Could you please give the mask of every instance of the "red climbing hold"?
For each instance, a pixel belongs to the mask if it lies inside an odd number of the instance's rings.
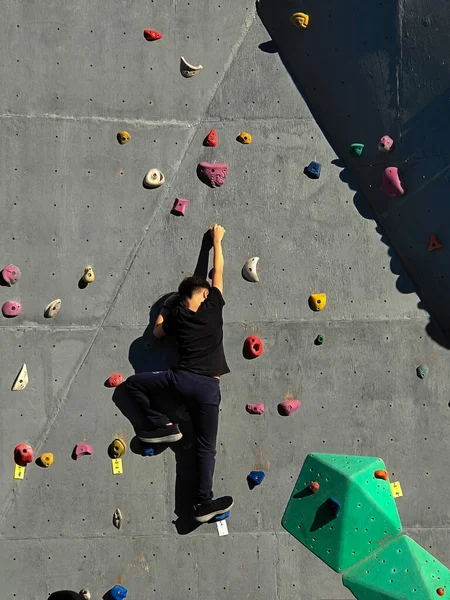
[[[77,444],[74,449],[73,454],[73,458],[74,456],[75,460],[79,457],[85,455],[92,455],[93,453],[92,447],[88,444]]]
[[[445,592],[444,588],[437,588],[436,592],[439,596],[443,596],[445,593]]]
[[[176,198],[173,207],[171,211],[172,214],[178,216],[185,216],[185,212],[188,206],[190,201],[185,199],[180,198]]]
[[[14,452],[15,463],[21,466],[25,466],[33,461],[34,457],[34,452],[31,446],[25,443],[21,443],[16,446]]]
[[[119,386],[123,381],[123,376],[119,373],[114,373],[109,377],[105,383],[106,388],[107,387],[112,388]]]
[[[212,129],[206,137],[204,141],[204,145],[207,146],[212,147],[216,147],[218,143],[218,138],[217,133],[215,129]]]
[[[443,248],[443,246],[437,239],[435,235],[436,234],[431,234],[428,249],[428,251],[432,251]]]
[[[244,348],[243,353],[245,358],[250,359],[260,357],[264,350],[264,345],[262,341],[259,337],[253,336],[249,336],[244,343]]]
[[[317,493],[319,490],[320,486],[318,482],[312,482],[309,487],[310,492],[313,494]]]
[[[246,411],[251,414],[253,414],[260,415],[264,413],[264,405],[263,403],[260,403],[256,404],[247,404],[246,407]]]
[[[383,173],[381,189],[386,195],[393,197],[400,197],[404,195],[404,190],[401,183],[397,167],[387,167]]]
[[[153,30],[144,30],[144,36],[147,41],[155,41],[160,39],[164,36],[163,35],[157,31]]]
[[[288,416],[300,408],[301,404],[300,400],[292,399],[291,400],[287,400],[283,401],[278,404],[278,411],[280,415],[284,416]]]

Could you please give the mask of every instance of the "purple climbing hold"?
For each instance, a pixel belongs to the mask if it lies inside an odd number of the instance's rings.
[[[197,168],[197,172],[200,179],[212,187],[218,187],[222,186],[227,176],[228,172],[228,165],[225,163],[214,163],[200,162]]]
[[[378,146],[378,150],[385,153],[389,153],[390,152],[392,148],[394,143],[392,138],[390,136],[386,135],[380,139]]]
[[[176,198],[174,205],[171,211],[171,213],[177,216],[185,216],[185,212],[188,206],[190,201],[185,199],[180,198]]]
[[[91,455],[93,454],[93,450],[91,445],[83,443],[81,443],[76,445],[73,451],[73,456],[75,460],[80,456]]]
[[[400,197],[404,195],[404,190],[401,183],[397,167],[387,167],[383,173],[381,189],[386,195],[393,197]]]
[[[13,264],[9,264],[2,270],[1,274],[4,281],[6,285],[11,286],[15,284],[19,280],[21,276],[21,272],[19,268]]]
[[[2,310],[3,316],[7,317],[8,318],[12,318],[17,316],[21,313],[22,307],[21,303],[16,301],[6,301],[2,306]]]

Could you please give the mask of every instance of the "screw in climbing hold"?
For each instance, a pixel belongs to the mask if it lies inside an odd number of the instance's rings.
[[[16,301],[6,301],[2,306],[1,310],[4,317],[9,318],[13,318],[19,315],[21,315],[20,314],[22,310],[22,306],[20,302]]]
[[[160,187],[165,181],[165,176],[160,170],[156,168],[151,168],[148,172],[145,177],[143,183],[144,187],[152,189]]]
[[[85,588],[83,588],[79,593],[83,598],[85,600],[90,600],[91,598],[91,594],[89,590]]]
[[[257,265],[260,257],[252,257],[247,260],[242,269],[242,274],[243,278],[250,282],[259,282],[259,277],[257,271]]]
[[[212,188],[219,187],[223,184],[228,174],[228,165],[225,163],[214,163],[200,162],[197,167],[197,175],[201,180]]]
[[[144,30],[144,36],[147,41],[155,41],[160,39],[164,36],[163,35],[157,31],[153,30]]]
[[[113,440],[108,449],[108,455],[113,459],[121,458],[125,453],[126,451],[126,445],[124,441],[120,438],[117,438]]]
[[[298,13],[294,13],[291,17],[291,22],[298,28],[307,28],[310,20],[309,15],[301,12],[296,12]]]
[[[117,134],[117,139],[119,143],[119,144],[123,145],[129,142],[131,138],[130,134],[126,131],[122,131]]]
[[[292,399],[288,399],[290,400],[285,400],[279,403],[277,408],[278,412],[281,416],[290,416],[294,412],[300,408],[301,404],[300,400]]]
[[[108,593],[110,598],[113,600],[121,600],[127,596],[127,589],[120,585],[115,585]]]
[[[378,146],[378,150],[385,153],[389,153],[393,147],[394,141],[393,143],[393,139],[389,136],[385,135],[380,140]]]
[[[314,179],[318,179],[320,178],[321,170],[321,164],[315,161],[312,161],[306,168],[305,166],[304,172],[309,178]]]
[[[445,593],[445,589],[443,588],[438,588],[437,587],[436,592],[439,596],[443,596]]]
[[[327,299],[326,294],[322,293],[318,293],[316,294],[311,294],[309,298],[309,305],[312,311],[320,311],[324,309],[325,308]]]
[[[122,514],[120,510],[121,509],[116,509],[113,515],[113,525],[118,529],[120,529],[122,524]]]
[[[381,191],[387,195],[391,197],[401,197],[405,193],[400,180],[398,168],[396,167],[387,167],[383,173],[381,187]]]
[[[261,356],[264,350],[264,345],[262,341],[259,337],[254,336],[250,336],[246,338],[244,343],[243,354],[245,358],[249,359],[253,359]]]
[[[194,76],[199,71],[203,69],[203,65],[199,65],[195,66],[191,64],[183,57],[181,57],[180,62],[180,71],[183,77],[188,78],[190,78]]]
[[[383,480],[388,481],[389,477],[387,471],[383,470],[376,470],[374,473],[374,477],[378,479],[382,479]]]
[[[94,282],[95,278],[95,275],[92,266],[88,266],[84,269],[84,273],[82,277],[82,281],[84,284],[88,284]]]
[[[427,377],[429,373],[429,369],[427,365],[423,364],[421,364],[416,368],[416,372],[417,376],[421,379],[423,379]]]
[[[171,213],[176,216],[185,216],[185,212],[190,202],[189,200],[184,199],[180,198],[176,198],[173,206],[171,210]]]
[[[309,491],[313,494],[317,493],[318,492],[320,487],[319,483],[314,481],[309,486]]]
[[[204,141],[204,145],[210,147],[216,147],[218,143],[218,137],[217,133],[215,129],[212,129],[206,137]]]
[[[53,453],[44,453],[39,457],[38,462],[39,460],[39,465],[43,467],[48,468],[52,465],[54,461],[54,457]]]
[[[249,414],[262,415],[264,412],[264,404],[262,403],[258,403],[256,404],[247,404],[246,406],[246,410]]]
[[[237,136],[236,140],[242,144],[251,144],[252,142],[252,137],[250,133],[243,131]]]
[[[48,304],[45,308],[44,311],[44,317],[47,318],[53,318],[59,313],[61,306],[62,303],[61,299],[56,299]]]
[[[25,443],[21,443],[16,446],[14,450],[14,457],[16,464],[21,466],[25,466],[33,461],[34,457],[34,452],[31,446]]]
[[[360,143],[352,143],[349,148],[349,152],[359,157],[362,153],[364,149],[364,144]]]
[[[93,447],[88,444],[82,443],[80,443],[75,445],[72,455],[73,460],[77,460],[80,456],[91,455],[93,454],[93,449],[91,448]]]
[[[323,334],[319,334],[316,338],[315,340],[315,344],[317,345],[321,345],[324,344],[325,340],[325,336]]]
[[[265,477],[265,473],[262,471],[251,471],[247,477],[247,482],[250,490],[257,486],[261,484]]]
[[[106,380],[104,385],[109,388],[113,388],[117,387],[122,384],[123,380],[123,376],[119,373],[114,373]]]
[[[25,389],[28,384],[29,380],[27,366],[24,362],[18,374],[13,383],[11,390],[14,391],[21,391]]]
[[[435,234],[431,234],[428,249],[428,251],[434,251],[443,248],[443,244],[440,243],[437,239]]]
[[[9,264],[1,270],[1,275],[4,282],[7,286],[11,286],[15,284],[21,277],[21,272],[19,268],[13,264]]]

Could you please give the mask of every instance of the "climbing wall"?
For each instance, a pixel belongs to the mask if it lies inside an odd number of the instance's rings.
[[[450,385],[447,354],[398,257],[377,224],[342,159],[350,142],[364,142],[363,171],[368,173],[380,134],[398,132],[388,127],[396,111],[386,96],[396,78],[369,89],[380,110],[381,128],[367,109],[357,129],[341,108],[361,91],[350,57],[363,53],[379,65],[397,61],[396,44],[384,44],[383,37],[395,35],[384,1],[375,16],[363,3],[352,2],[360,29],[377,26],[376,38],[330,60],[349,40],[352,12],[330,0],[311,19],[310,28],[300,32],[289,20],[292,12],[312,5],[264,0],[264,26],[251,0],[123,1],[118,4],[38,1],[5,3],[0,24],[1,122],[0,199],[3,213],[2,266],[16,264],[23,275],[13,287],[0,286],[0,302],[21,301],[21,315],[1,321],[1,464],[0,578],[5,599],[43,600],[54,590],[89,588],[94,600],[118,583],[127,587],[129,600],[235,598],[338,600],[352,597],[339,577],[281,527],[281,519],[305,455],[314,452],[383,456],[391,479],[401,481],[404,497],[396,500],[405,531],[444,564],[450,555],[447,531],[450,460],[447,422]],[[182,447],[145,458],[133,441],[137,416],[126,398],[103,385],[110,374],[160,369],[177,363],[171,340],[154,340],[147,329],[161,298],[196,268],[204,232],[215,221],[225,226],[225,349],[232,373],[223,378],[215,492],[236,497],[225,537],[213,523],[193,529],[184,519],[192,487],[192,448],[185,414],[178,417],[186,433]],[[309,35],[310,55],[326,56],[334,75],[346,69],[340,94],[330,87],[330,72],[319,73],[328,114],[349,133],[332,149],[302,96],[268,27],[267,15],[288,42]],[[444,132],[445,89],[429,84],[425,99],[411,81],[401,94],[415,128],[411,152],[423,150],[429,169],[429,209],[442,202],[446,169],[446,146],[425,141],[425,114],[431,115],[435,132]],[[48,470],[30,462],[22,480],[14,478],[14,447],[20,443],[30,443],[36,455],[52,451],[55,461]],[[427,280],[442,265],[434,292],[445,309],[445,253],[417,253],[426,266],[416,283]],[[449,29],[446,8],[425,27],[412,9],[403,27],[436,36],[444,49]],[[201,182],[196,173],[200,161],[228,163],[228,177],[222,187],[213,189]],[[417,209],[418,191],[400,200],[400,218],[389,230],[405,236]],[[121,475],[113,475],[107,449],[116,436],[128,443]],[[265,352],[253,361],[243,357],[243,341],[250,335],[262,338]],[[240,274],[245,261],[259,255],[259,283],[246,282]],[[156,190],[143,187],[143,179],[152,167],[162,170],[166,182]],[[426,247],[431,232],[445,239],[445,213],[439,212],[423,239]],[[30,382],[23,391],[9,391],[23,363],[27,365]],[[311,293],[327,293],[326,309],[312,313],[307,300]],[[188,80],[180,74],[180,57],[205,68]],[[301,400],[301,408],[286,418],[277,412],[279,402]],[[183,218],[170,213],[176,197],[191,200]],[[312,160],[321,163],[320,179],[309,179],[302,171]],[[91,444],[93,453],[73,461],[72,452],[77,443]],[[264,482],[250,490],[246,477],[253,470],[265,472]],[[53,319],[44,318],[46,304],[61,298],[61,309]],[[407,191],[419,187],[422,170],[413,168]],[[264,415],[249,415],[246,403],[265,403]],[[92,266],[96,279],[86,286],[79,282],[87,266]],[[202,144],[213,127],[219,136],[215,149]],[[164,36],[148,43],[142,30],[155,29]],[[242,130],[253,135],[249,146],[235,140]],[[410,50],[411,74],[423,56]],[[118,507],[123,517],[119,531],[111,521]],[[126,130],[132,139],[122,146],[115,136]],[[417,226],[429,220],[427,210],[417,212]],[[428,377],[417,378],[416,367],[428,365]],[[327,21],[327,36],[314,28]],[[332,47],[331,29],[341,43]],[[311,64],[299,51],[299,62]],[[314,344],[320,333],[326,342]]]

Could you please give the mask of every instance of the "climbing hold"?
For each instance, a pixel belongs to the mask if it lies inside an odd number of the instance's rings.
[[[301,12],[296,12],[298,13],[294,13],[291,17],[291,22],[298,28],[307,28],[309,23],[309,15]]]
[[[393,140],[390,136],[384,135],[380,140],[378,146],[378,150],[385,153],[389,153],[393,146]]]
[[[174,205],[171,211],[171,213],[177,216],[185,216],[185,212],[188,206],[190,201],[185,199],[180,198],[176,198],[175,201]]]
[[[293,399],[288,400],[284,400],[278,404],[278,413],[282,416],[288,416],[300,408],[301,404],[300,400]]]
[[[143,456],[147,456],[147,457],[156,455],[155,454],[155,449],[150,447],[151,448],[145,448],[143,451]]]
[[[147,41],[155,41],[160,39],[164,36],[163,35],[157,31],[148,29],[150,30],[144,30],[144,36]]]
[[[187,78],[191,78],[192,77],[199,71],[203,69],[203,65],[199,65],[195,66],[187,62],[184,57],[181,57],[180,62],[180,71],[183,77]]]
[[[48,304],[45,308],[44,313],[44,317],[47,318],[52,318],[56,316],[59,312],[62,303],[61,299],[56,299]]]
[[[227,511],[227,512],[216,516],[212,518],[210,522],[215,522],[222,521],[228,518],[229,518],[231,511]]]
[[[262,415],[264,412],[264,404],[262,403],[258,403],[256,404],[247,404],[246,407],[246,411],[251,414]]]
[[[236,139],[241,143],[244,144],[251,144],[252,142],[252,138],[251,134],[248,133],[244,131],[240,133],[239,134]]]
[[[428,376],[429,372],[429,369],[427,365],[423,364],[422,364],[418,366],[416,370],[417,376],[421,379],[423,379]]]
[[[338,517],[341,508],[341,504],[333,498],[329,497],[326,502],[327,506],[327,507],[330,511],[334,517]]]
[[[218,138],[217,133],[215,129],[212,129],[206,137],[204,141],[204,145],[207,146],[212,147],[216,147],[218,142]]]
[[[21,303],[17,301],[6,301],[2,306],[2,312],[4,316],[8,318],[12,318],[17,316],[21,313],[22,307]]]
[[[85,600],[90,600],[91,598],[91,594],[89,590],[85,588],[83,588],[79,593],[83,598]]]
[[[42,466],[47,468],[51,466],[54,462],[54,458],[53,453],[44,453],[39,457],[39,461]]]
[[[125,131],[122,131],[117,134],[117,139],[119,143],[119,144],[123,145],[129,142],[131,138],[131,137],[129,133]]]
[[[34,452],[31,446],[25,443],[21,443],[16,446],[14,450],[14,456],[16,464],[21,466],[25,466],[33,461],[34,457]]]
[[[13,383],[11,390],[14,391],[20,391],[24,390],[27,385],[29,381],[29,378],[26,364],[24,363],[21,368],[16,378]]]
[[[160,187],[165,181],[165,176],[158,168],[153,168],[149,170],[144,179],[144,186],[151,189]]]
[[[264,345],[262,341],[259,337],[254,336],[250,336],[245,339],[244,345],[244,354],[246,358],[256,358],[262,355],[264,349]]]
[[[247,481],[250,488],[251,489],[261,484],[265,477],[265,473],[262,471],[251,471],[247,477]]]
[[[228,172],[228,165],[225,163],[214,163],[200,162],[197,168],[197,172],[200,179],[212,187],[220,187],[224,182],[227,176]]]
[[[321,164],[315,161],[312,161],[305,169],[304,171],[306,175],[310,178],[314,179],[318,179],[320,177],[321,171]]]
[[[381,191],[387,195],[393,197],[400,197],[404,195],[404,190],[401,183],[397,167],[387,167],[383,173],[381,187]]]
[[[108,593],[112,600],[120,600],[127,597],[127,589],[122,586],[118,585],[115,585]]]
[[[314,481],[309,486],[309,491],[313,494],[317,493],[318,492],[320,487],[319,483]]]
[[[382,479],[383,480],[388,481],[389,477],[387,471],[383,470],[376,470],[374,473],[374,477],[378,479]]]
[[[123,376],[119,373],[114,373],[109,377],[105,383],[105,386],[109,388],[113,388],[119,386],[123,381]]]
[[[21,272],[19,268],[13,264],[9,264],[2,270],[1,274],[4,281],[6,285],[11,286],[15,284],[19,280],[21,276]]]
[[[95,275],[92,266],[88,266],[84,269],[84,273],[82,277],[82,281],[86,284],[92,283],[95,279]]]
[[[93,453],[92,446],[88,445],[89,444],[80,443],[75,446],[73,453],[73,457],[76,459],[81,456],[88,455],[92,455]]]
[[[349,148],[350,153],[351,153],[357,156],[361,156],[362,153],[364,149],[364,144],[360,143],[352,143]]]
[[[118,529],[122,528],[121,527],[122,521],[122,515],[120,509],[116,509],[113,516],[113,525]]]
[[[123,456],[125,454],[126,450],[126,446],[125,442],[121,439],[116,437],[110,445],[108,451],[109,456],[112,458],[119,458]]]
[[[316,345],[322,345],[325,341],[325,336],[323,334],[319,334],[316,339],[315,341]]]
[[[310,308],[314,311],[321,311],[325,307],[327,298],[326,299],[326,294],[322,293],[317,293],[319,294],[311,294],[309,298],[309,304]]]
[[[247,260],[242,269],[242,275],[245,280],[252,282],[259,282],[259,278],[257,272],[257,264],[259,260],[259,257],[252,257]]]
[[[428,249],[428,251],[432,251],[443,248],[443,246],[437,239],[435,235],[436,234],[431,234]]]
[[[445,592],[444,588],[437,588],[436,592],[439,596],[443,596],[445,593]]]

